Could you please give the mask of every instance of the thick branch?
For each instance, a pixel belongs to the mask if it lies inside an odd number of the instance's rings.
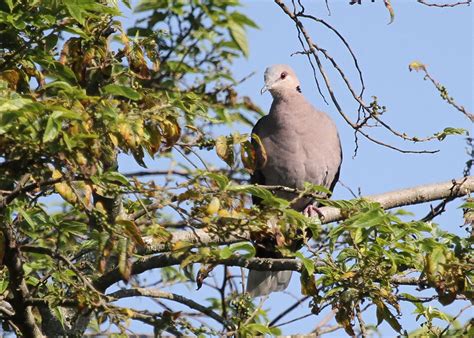
[[[24,277],[23,264],[20,251],[18,247],[12,227],[8,224],[4,224],[3,235],[5,242],[5,250],[3,263],[5,264],[8,269],[9,275],[9,289],[11,293],[11,298],[10,303],[14,311],[14,315],[11,318],[12,322],[18,327],[24,337],[42,337],[42,334],[36,322],[31,306],[27,305],[25,300],[29,298],[30,295],[28,287]]]
[[[199,261],[202,263],[217,265],[237,266],[259,271],[294,271],[301,272],[303,268],[303,264],[300,260],[289,258],[284,259],[262,258],[255,258],[233,257],[226,259],[209,259],[206,261]],[[187,253],[178,254],[168,253],[152,256],[139,260],[132,264],[131,274],[136,275],[149,270],[175,265],[179,265],[186,257]],[[97,279],[94,284],[96,288],[104,290],[113,284],[123,279],[123,277],[117,268]],[[415,277],[395,276],[391,280],[393,284],[401,285],[424,285],[424,282]],[[315,262],[316,272],[318,266],[324,266],[323,262]]]
[[[419,204],[447,198],[452,199],[464,196],[474,191],[474,176],[467,177],[445,182],[425,185],[415,187],[381,194],[371,195],[363,197],[364,199],[380,203],[382,208],[386,210],[403,206]],[[183,241],[195,246],[203,246],[211,244],[227,244],[249,239],[249,233],[235,233],[225,238],[219,237],[218,235],[209,233],[204,230],[199,229],[197,230],[186,230],[173,232],[171,240],[166,243],[153,244],[153,239],[147,238],[149,245],[145,252],[150,253],[155,253],[171,250],[175,243]],[[324,224],[342,220],[343,216],[340,209],[333,207],[323,207],[319,209],[324,217],[321,222]]]
[[[461,179],[440,183],[420,186],[377,195],[370,195],[363,198],[367,200],[380,203],[382,208],[389,209],[402,206],[418,204],[446,198],[452,199],[466,195],[474,190],[474,177],[470,176]],[[150,244],[143,254],[151,254],[166,251],[171,251],[174,244],[181,241],[187,242],[192,246],[202,246],[212,244],[226,244],[250,239],[250,235],[244,232],[236,233],[225,238],[199,230],[194,229],[187,231],[177,231],[172,234],[172,238],[166,243],[153,244],[152,239],[148,238]],[[286,270],[301,271],[301,262],[293,259],[269,259],[259,258],[247,259],[239,257],[225,260],[213,260],[205,263],[220,264],[249,268],[255,270],[270,270],[277,271]],[[136,275],[155,268],[180,264],[185,257],[187,253],[169,253],[137,260],[132,266],[132,275]],[[103,291],[113,284],[121,280],[122,276],[118,268],[102,276],[93,283],[96,288]],[[321,222],[324,224],[344,219],[340,209],[333,207],[323,207],[319,209],[324,217]],[[403,279],[401,284],[413,284],[417,285],[420,281]],[[395,284],[400,280],[393,280]]]

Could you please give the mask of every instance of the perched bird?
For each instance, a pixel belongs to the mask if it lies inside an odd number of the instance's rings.
[[[262,95],[267,90],[271,93],[273,100],[269,114],[261,118],[254,127],[252,133],[258,135],[261,143],[253,141],[256,152],[257,167],[251,178],[251,183],[266,185],[279,185],[299,189],[303,188],[304,183],[308,182],[325,187],[332,191],[338,179],[342,158],[342,154],[339,137],[335,124],[328,115],[316,109],[309,103],[301,92],[299,80],[293,70],[288,66],[279,64],[267,68],[264,75],[265,84],[261,91]],[[247,290],[253,297],[266,295],[272,292],[286,289],[291,278],[291,271],[278,271],[280,272],[250,270],[247,283]],[[295,210],[303,212],[307,216],[314,216],[317,210],[310,198],[299,198],[291,205]],[[277,244],[274,239],[263,243],[256,242],[257,256],[279,258],[283,257],[271,248]],[[296,194],[278,191],[276,196],[290,200],[296,199]],[[254,203],[259,201],[254,198]]]

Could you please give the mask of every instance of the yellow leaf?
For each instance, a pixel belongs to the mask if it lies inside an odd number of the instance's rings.
[[[166,140],[166,145],[167,147],[171,147],[179,140],[181,132],[181,129],[179,125],[174,121],[169,120],[165,120],[161,122],[161,126],[163,131],[163,135]]]
[[[76,159],[77,164],[82,165],[80,166],[85,165],[87,164],[87,159],[82,152],[77,152],[75,153]]]
[[[231,210],[230,216],[233,218],[242,218],[242,213],[237,211],[233,209],[234,210]]]
[[[207,214],[211,216],[218,212],[218,211],[220,207],[220,202],[218,198],[217,197],[213,197],[208,205],[206,210]]]
[[[133,309],[127,308],[122,308],[123,313],[128,317],[130,318],[131,317],[135,315],[135,311],[131,310]]]
[[[343,280],[352,278],[357,273],[353,271],[350,271],[345,273],[339,278],[342,279],[343,279]]]
[[[185,241],[178,241],[172,245],[173,251],[178,250],[185,248],[186,248],[190,247],[190,243],[189,243]]]
[[[225,209],[221,209],[218,211],[218,215],[221,217],[229,217],[230,215],[229,211]]]
[[[133,136],[133,132],[129,124],[125,122],[119,123],[118,130],[123,139],[127,145],[133,148],[135,147],[135,140]]]
[[[114,146],[117,147],[118,145],[118,140],[116,136],[112,134],[109,134],[109,137]]]
[[[52,174],[52,178],[54,179],[58,179],[62,177],[63,176],[62,174],[59,170],[55,169],[56,170],[53,170]]]
[[[91,185],[87,184],[86,184],[83,189],[84,193],[84,203],[87,207],[91,207],[92,203],[92,189]]]
[[[409,70],[411,71],[413,70],[418,71],[422,70],[426,72],[426,65],[418,61],[414,61],[409,64]]]
[[[101,201],[97,201],[95,204],[95,209],[101,213],[103,214],[107,214],[107,211],[105,207]]]
[[[56,183],[54,186],[57,193],[66,201],[72,204],[73,204],[77,201],[77,197],[74,192],[72,188],[65,182],[60,182],[62,183]]]

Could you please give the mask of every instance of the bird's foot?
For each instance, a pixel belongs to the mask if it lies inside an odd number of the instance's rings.
[[[321,219],[325,218],[324,217],[323,213],[317,207],[312,204],[309,204],[303,211],[303,215],[310,218],[317,216]]]

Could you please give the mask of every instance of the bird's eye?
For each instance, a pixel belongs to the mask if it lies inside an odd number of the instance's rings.
[[[280,76],[281,79],[285,79],[287,75],[287,72],[282,72]]]

